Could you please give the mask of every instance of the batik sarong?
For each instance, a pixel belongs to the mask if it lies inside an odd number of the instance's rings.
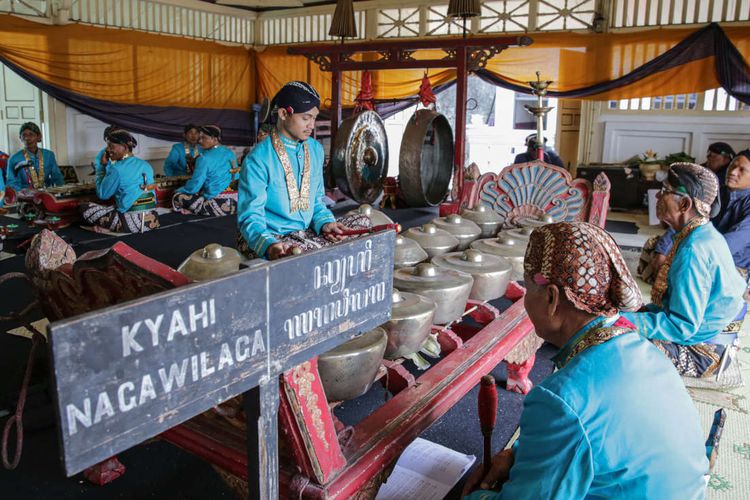
[[[198,194],[176,193],[172,199],[172,206],[174,210],[184,213],[187,212],[198,215],[213,216],[222,216],[235,214],[237,211],[237,205],[238,195],[236,191],[226,191],[207,201],[202,195]]]
[[[273,235],[282,243],[297,246],[304,252],[310,251],[334,245],[336,242],[328,240],[325,236],[316,234],[312,229],[296,231],[283,236],[279,235]],[[366,215],[354,214],[338,218],[337,221],[351,229],[369,229],[371,226],[371,221]],[[250,259],[259,257],[249,248],[249,246],[240,233],[237,242],[237,249],[245,256]]]
[[[129,211],[124,213],[118,212],[116,205],[103,205],[90,202],[81,204],[81,210],[84,221],[90,224],[104,228],[112,232],[129,233],[142,233],[159,227],[159,221],[158,214],[155,209],[148,209],[137,211]]]
[[[653,344],[663,352],[674,365],[680,375],[691,377],[708,377],[715,374],[720,365],[722,356],[726,348],[725,345],[704,343],[691,345],[684,345],[658,340],[652,340]]]

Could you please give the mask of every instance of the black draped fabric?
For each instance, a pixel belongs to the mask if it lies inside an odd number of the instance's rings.
[[[384,120],[418,103],[420,97],[416,94],[402,99],[394,100],[374,100],[375,104],[375,110],[380,116]],[[436,86],[433,91],[436,95],[450,88],[456,84],[455,80],[444,84]],[[353,107],[342,108],[342,120],[351,116],[355,108]],[[319,119],[327,120],[330,119],[330,111],[325,109],[320,111]]]
[[[662,54],[619,78],[582,88],[562,92],[548,91],[550,97],[577,98],[592,96],[629,85],[657,73],[694,61],[708,57],[715,57],[717,79],[729,95],[745,103],[750,104],[750,69],[741,54],[718,24],[713,23],[692,34],[676,45]],[[485,70],[480,70],[475,73],[484,80],[504,88],[523,93],[530,93],[530,88],[510,82],[498,75]]]

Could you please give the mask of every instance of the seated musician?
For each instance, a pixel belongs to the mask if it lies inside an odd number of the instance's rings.
[[[7,174],[7,185],[17,191],[25,188],[42,189],[46,186],[59,186],[64,184],[64,179],[56,160],[54,153],[47,149],[41,148],[37,145],[42,139],[41,131],[35,123],[27,122],[22,125],[19,132],[24,148],[12,155],[8,161]]]
[[[732,327],[733,321],[741,310],[744,282],[736,269],[726,240],[708,220],[719,211],[717,195],[719,188],[717,176],[705,167],[690,163],[676,163],[671,165],[657,202],[657,215],[676,231],[674,243],[656,277],[651,293],[652,302],[641,312],[625,314],[638,328],[642,335],[652,340],[669,358],[681,374],[696,377],[708,376],[716,372],[727,344],[733,341],[734,335],[719,335],[727,328]]]
[[[704,495],[708,465],[699,416],[679,376],[660,352],[642,336],[636,327],[617,312],[640,307],[640,293],[615,242],[603,229],[585,222],[564,222],[544,226],[532,232],[524,263],[526,290],[524,305],[538,335],[561,349],[552,359],[559,370],[547,377],[526,396],[520,423],[520,436],[513,448],[495,455],[489,473],[483,477],[481,465],[467,482],[464,495],[477,486],[484,490],[472,493],[468,498],[477,499],[700,498]],[[486,491],[502,487],[501,491]]]
[[[221,216],[236,213],[237,201],[236,187],[232,185],[236,178],[239,171],[235,154],[228,148],[220,144],[221,136],[221,129],[214,125],[200,126],[200,145],[202,152],[198,157],[190,180],[182,187],[177,189],[172,199],[172,203],[174,210],[187,214],[193,213],[198,215]]]
[[[323,169],[324,153],[322,145],[310,137],[319,111],[320,98],[316,90],[307,83],[294,81],[286,84],[272,100],[272,119],[276,121],[270,135],[255,147],[242,164],[238,192],[238,222],[239,228],[238,249],[247,256],[274,259],[285,256],[293,245],[304,251],[328,246],[343,238],[342,231],[349,226],[355,229],[370,228],[369,218],[359,215],[344,217],[338,222],[324,203]]]
[[[675,232],[672,228],[668,228],[662,235],[651,238],[645,243],[641,254],[638,272],[639,276],[649,284],[653,282],[660,268],[664,263],[673,243]],[[722,142],[716,142],[709,145],[706,156],[706,160],[702,165],[715,173],[719,179],[720,193],[726,192],[726,176],[728,168],[736,154],[729,144]],[[722,198],[722,207],[726,204],[726,200]]]
[[[156,209],[156,196],[153,186],[154,179],[153,170],[149,163],[132,155],[132,151],[137,144],[136,139],[129,133],[123,130],[113,130],[108,137],[108,149],[110,161],[106,167],[104,176],[96,178],[96,192],[99,199],[106,200],[114,197],[115,205],[105,205],[94,203],[82,203],[81,208],[85,221],[113,232],[140,233],[159,227],[159,221]]]
[[[201,147],[199,146],[200,128],[192,123],[184,126],[184,142],[174,144],[171,149],[169,154],[164,163],[164,172],[166,176],[192,175],[197,159],[201,152]]]

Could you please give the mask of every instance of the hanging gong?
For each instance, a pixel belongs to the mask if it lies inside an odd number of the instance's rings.
[[[409,206],[414,207],[435,206],[442,202],[448,191],[453,172],[454,146],[452,131],[447,119],[441,113],[428,109],[421,109],[416,111],[407,124],[402,138],[399,161],[399,182],[402,195]]]
[[[338,188],[345,194],[359,203],[373,203],[383,191],[383,184],[388,170],[388,152],[387,139],[384,124],[379,115],[373,111],[364,111],[342,121],[338,129],[331,158],[331,169]]]

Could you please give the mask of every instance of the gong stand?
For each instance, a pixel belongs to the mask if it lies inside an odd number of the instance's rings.
[[[476,38],[416,40],[338,44],[322,44],[288,48],[290,54],[303,55],[317,64],[321,70],[332,73],[331,122],[331,137],[335,137],[337,128],[342,116],[342,105],[341,101],[342,85],[341,72],[346,71],[448,68],[456,68],[456,102],[455,143],[453,183],[461,199],[463,188],[463,170],[465,150],[466,109],[468,74],[485,67],[488,60],[509,47],[516,46],[527,46],[532,44],[531,38],[524,36],[516,37],[488,37]],[[446,55],[439,59],[415,59],[414,55],[416,51],[436,49],[444,51]],[[354,54],[376,54],[378,59],[366,61],[357,61],[353,59]],[[451,205],[455,205],[457,212],[458,200],[452,200]]]

